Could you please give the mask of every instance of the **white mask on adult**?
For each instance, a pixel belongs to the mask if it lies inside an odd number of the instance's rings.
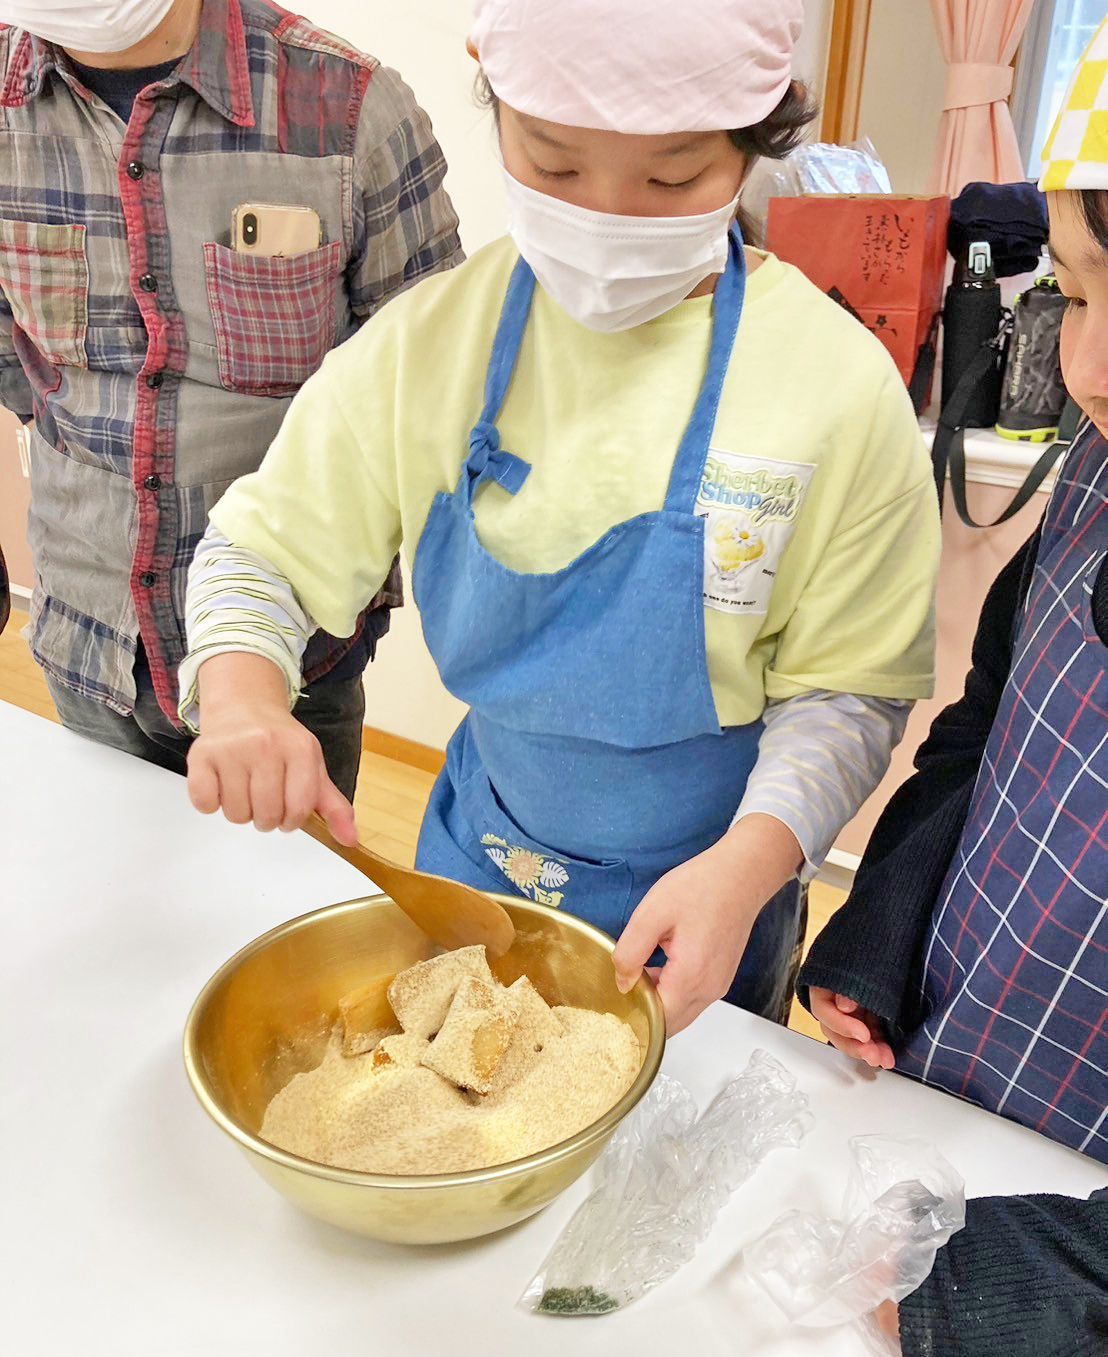
[[[154,32],[174,4],[174,0],[33,0],[28,3],[0,0],[0,22],[23,29],[46,41],[77,52],[102,53],[122,52],[140,42]]]
[[[578,207],[524,186],[506,171],[509,233],[542,287],[563,310],[587,328],[602,332],[624,331],[666,313],[708,276],[723,272],[729,255],[728,235],[738,198],[710,213],[681,217],[642,217],[602,213]]]

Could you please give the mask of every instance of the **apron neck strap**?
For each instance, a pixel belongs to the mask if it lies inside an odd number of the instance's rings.
[[[665,510],[685,512],[695,503],[715,426],[723,385],[726,377],[744,303],[746,280],[746,263],[741,232],[736,221],[729,234],[729,255],[727,265],[716,286],[713,297],[711,337],[707,365],[697,400],[674,462],[665,503]]]
[[[468,458],[462,470],[459,488],[470,506],[478,486],[488,479],[495,480],[511,494],[518,493],[530,470],[530,465],[514,454],[502,448],[496,423],[512,379],[530,312],[535,286],[535,276],[521,257],[514,267],[507,290],[494,340],[485,384],[484,405],[480,418],[470,433]]]
[[[521,256],[517,261],[510,278],[493,344],[485,385],[484,406],[479,422],[486,425],[495,425],[510,386],[529,316],[536,284],[535,275]]]

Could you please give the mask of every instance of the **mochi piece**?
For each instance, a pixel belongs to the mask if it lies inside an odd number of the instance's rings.
[[[541,1048],[547,1041],[564,1034],[564,1023],[543,999],[527,976],[523,974],[508,988],[508,992],[519,1000],[519,1014],[513,1042],[530,1042],[533,1048]]]
[[[482,945],[475,945],[441,954],[399,973],[388,988],[388,1000],[405,1034],[431,1039],[442,1026],[455,994],[462,980],[468,977],[480,978],[488,983],[494,983]]]
[[[373,1050],[382,1038],[399,1030],[387,997],[389,979],[380,978],[349,993],[338,1000],[343,1033],[342,1050],[343,1056],[352,1057]]]
[[[441,1028],[422,1058],[423,1065],[441,1075],[457,1086],[483,1095],[488,1093],[494,1075],[512,1039],[520,1012],[520,998],[496,983],[468,975],[459,985]]]

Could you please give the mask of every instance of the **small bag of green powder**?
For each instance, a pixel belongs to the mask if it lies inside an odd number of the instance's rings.
[[[568,1224],[519,1302],[534,1313],[567,1316],[600,1315],[622,1308],[676,1272],[709,1233],[723,1204],[770,1150],[783,1146],[796,1147],[813,1124],[807,1096],[797,1091],[794,1077],[777,1061],[761,1050],[754,1053],[745,1072],[725,1087],[699,1119],[692,1095],[679,1083],[661,1074],[636,1111],[621,1124],[598,1162],[598,1185]]]

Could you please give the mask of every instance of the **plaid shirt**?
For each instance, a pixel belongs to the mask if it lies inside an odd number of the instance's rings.
[[[427,119],[396,75],[303,20],[259,0],[204,0],[198,37],[172,75],[140,92],[127,125],[83,86],[62,52],[17,29],[0,27],[0,401],[23,418],[33,418],[30,536],[38,579],[32,606],[31,645],[37,659],[59,682],[126,715],[134,702],[133,661],[141,635],[161,709],[176,720],[176,667],[185,652],[185,575],[214,503],[236,478],[257,468],[293,395],[331,348],[398,291],[461,260],[457,220],[442,186],[446,166]],[[311,205],[321,217],[324,244],[296,258],[261,258],[230,249],[231,212],[244,201]],[[331,669],[354,642],[315,636],[305,663],[309,679]]]
[[[1013,650],[1013,663],[990,734],[969,814],[925,946],[924,1002],[929,1016],[898,1055],[898,1068],[1009,1117],[1108,1163],[1108,652],[1093,623],[1093,589],[1108,556],[1108,445],[1089,425],[1067,456],[1048,507],[1033,577]]]

